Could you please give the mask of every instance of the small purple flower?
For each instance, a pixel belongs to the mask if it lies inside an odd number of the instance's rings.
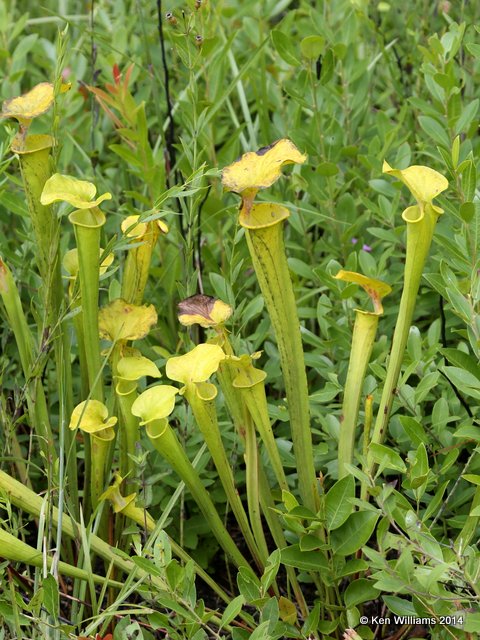
[[[367,245],[368,244],[363,244],[362,249],[363,250],[367,252],[371,252],[372,250],[371,246]]]
[[[351,239],[351,243],[354,245],[358,242],[358,238],[354,237]]]

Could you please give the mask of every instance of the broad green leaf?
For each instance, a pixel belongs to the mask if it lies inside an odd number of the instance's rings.
[[[366,544],[373,532],[379,516],[377,513],[370,511],[362,511],[352,513],[344,524],[340,528],[333,531],[331,535],[332,552],[341,556],[352,555]]]
[[[364,578],[363,578],[352,581],[347,587],[344,594],[344,603],[347,608],[351,608],[369,600],[376,600],[379,595],[379,590],[375,588],[372,581]]]
[[[282,59],[288,64],[294,66],[300,66],[300,61],[297,57],[295,48],[291,38],[280,30],[273,30],[271,33],[272,42],[276,50]]]
[[[421,127],[428,136],[429,136],[437,143],[448,149],[450,146],[450,138],[447,132],[443,126],[435,119],[429,116],[419,116],[418,120]]]
[[[412,489],[416,489],[425,483],[428,476],[429,468],[427,451],[424,443],[421,443],[418,447],[415,453],[412,465],[409,471],[410,480]]]
[[[325,499],[325,510],[327,531],[333,531],[342,525],[353,511],[353,506],[350,500],[355,497],[355,483],[354,479],[351,475],[347,475],[335,483],[328,492]]]
[[[461,350],[452,348],[440,348],[439,350],[442,355],[447,358],[450,364],[463,369],[467,371],[477,378],[480,382],[480,366],[475,358]]]
[[[464,197],[466,202],[473,201],[475,194],[476,187],[477,175],[476,169],[473,160],[469,159],[466,163],[466,165],[462,172],[462,185]]]
[[[330,162],[321,162],[317,167],[316,172],[320,175],[326,177],[332,177],[338,174],[339,170],[337,164]]]
[[[381,469],[391,469],[402,472],[406,472],[406,467],[400,455],[395,451],[387,446],[375,443],[371,443],[369,446],[369,450],[375,462],[379,465]]]
[[[228,604],[223,613],[221,620],[221,627],[228,625],[237,617],[246,601],[243,595],[238,595]]]
[[[411,601],[401,598],[397,596],[381,596],[390,611],[395,614],[401,616],[411,616],[418,617],[418,614],[415,609]]]
[[[279,549],[276,549],[269,557],[262,576],[261,579],[261,585],[264,592],[266,592],[275,579],[278,572],[281,560],[281,554]]]
[[[428,443],[429,439],[422,425],[418,421],[413,418],[409,416],[399,416],[400,422],[406,433],[414,445],[418,445],[421,443]]]
[[[303,38],[300,43],[300,48],[303,56],[311,60],[317,59],[323,52],[325,47],[325,40],[322,36],[316,35],[311,35]]]
[[[322,85],[326,85],[333,77],[335,68],[335,56],[333,50],[329,48],[323,56],[321,61],[320,82]]]
[[[286,565],[294,567],[303,570],[318,572],[330,570],[323,551],[301,551],[299,545],[295,544],[281,550],[281,562]]]
[[[456,123],[454,132],[456,136],[463,131],[467,130],[475,117],[477,113],[480,99],[476,98],[465,107],[462,112]]]
[[[473,397],[480,400],[480,382],[477,377],[465,370],[458,367],[445,366],[440,368],[457,389],[459,389],[462,393]]]
[[[42,585],[44,592],[43,603],[45,608],[51,616],[55,619],[57,619],[59,612],[59,591],[57,582],[52,574],[48,574],[46,578],[42,581]]]

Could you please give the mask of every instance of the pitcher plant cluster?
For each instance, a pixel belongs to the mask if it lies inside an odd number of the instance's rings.
[[[140,213],[123,219],[119,232],[130,244],[122,268],[121,295],[103,305],[100,284],[117,266],[115,257],[106,247],[103,230],[110,193],[97,194],[95,184],[55,172],[51,151],[56,142],[49,135],[28,133],[31,121],[45,113],[66,87],[42,83],[25,95],[4,103],[2,117],[17,119],[20,128],[11,146],[19,161],[37,251],[35,256],[45,314],[63,401],[57,435],[51,421],[48,398],[40,377],[34,375],[39,339],[31,327],[21,302],[19,287],[7,263],[0,261],[0,292],[6,315],[17,345],[26,385],[29,420],[36,443],[47,465],[65,464],[66,489],[76,506],[74,512],[60,521],[66,536],[75,536],[80,517],[88,519],[103,511],[97,536],[91,535],[93,552],[113,563],[118,572],[132,572],[133,562],[116,554],[104,539],[107,521],[136,522],[143,530],[159,533],[154,519],[138,498],[138,453],[146,437],[184,484],[224,552],[243,578],[258,587],[259,599],[274,595],[282,604],[283,620],[298,630],[311,613],[298,576],[305,566],[320,598],[320,618],[347,628],[347,620],[337,614],[343,602],[337,585],[322,571],[334,562],[330,541],[344,522],[328,523],[324,480],[316,469],[309,406],[309,386],[296,299],[285,250],[284,231],[291,206],[256,199],[280,179],[284,165],[302,165],[308,159],[286,138],[243,156],[222,170],[222,187],[240,196],[239,218],[278,347],[296,471],[287,473],[269,412],[267,374],[259,365],[262,353],[235,353],[228,328],[233,309],[225,302],[199,293],[178,303],[178,322],[185,328],[199,324],[207,338],[187,352],[167,357],[164,372],[138,348],[158,322],[156,308],[143,300],[156,245],[169,230],[162,218],[145,222]],[[340,270],[335,278],[365,289],[373,308],[355,310],[349,365],[344,389],[338,451],[338,483],[346,487],[359,467],[363,504],[356,513],[371,533],[379,515],[367,498],[375,492],[377,473],[423,270],[441,209],[432,201],[449,186],[446,178],[424,165],[395,170],[385,161],[382,172],[404,183],[415,202],[401,214],[406,224],[406,258],[402,293],[386,374],[374,420],[372,396],[363,397],[363,384],[390,285],[356,272]],[[227,527],[179,437],[175,412],[179,404],[186,405],[206,445],[236,523]],[[221,403],[226,408],[244,453],[246,500],[241,499],[235,473],[222,438],[218,412]],[[17,506],[38,516],[42,499],[29,488],[21,458],[17,470],[21,483],[0,472],[0,486]],[[173,539],[168,540],[181,562],[192,562],[196,573],[228,604],[233,600]],[[37,564],[42,559],[24,544],[8,540],[10,559]],[[76,244],[61,256],[61,213],[67,211]],[[81,387],[72,384],[72,349],[77,353]],[[87,579],[80,569],[60,562],[58,572]],[[286,593],[276,574],[280,560],[285,565],[288,587]],[[318,570],[300,562],[302,553],[315,553]],[[342,565],[367,541],[361,541],[340,555]],[[232,536],[232,528],[240,532],[245,544],[239,546]],[[81,478],[76,465],[79,453],[84,465]],[[252,619],[237,610],[247,628]],[[113,578],[106,580],[111,588],[119,587]],[[303,544],[293,541],[292,527]],[[53,509],[53,521],[59,523],[59,513]]]

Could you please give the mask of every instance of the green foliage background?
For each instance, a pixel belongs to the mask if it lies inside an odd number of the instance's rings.
[[[158,245],[145,298],[156,306],[160,321],[141,350],[163,367],[167,357],[189,347],[199,336],[178,327],[175,303],[199,290],[233,305],[232,342],[239,351],[263,350],[261,365],[268,375],[269,407],[287,473],[295,476],[278,353],[236,215],[237,197],[223,194],[218,171],[243,153],[288,136],[309,159],[276,184],[268,196],[292,209],[285,240],[296,292],[308,371],[316,462],[328,491],[335,479],[342,395],[348,363],[354,308],[368,305],[355,286],[343,286],[333,277],[341,267],[385,280],[394,288],[386,303],[363,392],[374,396],[383,378],[401,290],[406,230],[400,216],[410,197],[382,173],[383,160],[400,169],[412,164],[428,164],[448,177],[451,187],[438,200],[443,209],[419,295],[387,443],[392,456],[383,477],[399,491],[389,516],[412,509],[437,544],[448,545],[465,524],[480,477],[478,410],[480,397],[480,207],[477,188],[480,49],[478,24],[480,5],[474,2],[375,2],[348,0],[313,2],[280,0],[205,2],[196,10],[194,2],[96,1],[86,10],[84,2],[45,0],[40,6],[20,1],[0,4],[0,99],[21,94],[40,82],[62,77],[73,85],[38,127],[45,131],[45,121],[58,140],[57,171],[95,182],[99,193],[111,191],[104,242],[115,252],[115,271],[101,282],[103,303],[118,296],[125,243],[118,234],[123,217],[159,208],[171,231]],[[5,120],[0,131],[0,253],[15,273],[31,323],[43,327],[37,297],[38,277],[32,265],[35,248],[18,170],[9,148],[15,127]],[[29,459],[29,431],[22,427],[22,378],[12,334],[0,315],[0,370],[3,467],[12,469],[11,431],[17,428],[24,458]],[[218,547],[188,494],[174,506],[169,529],[205,568],[214,569]],[[144,502],[153,513],[161,513],[179,482],[152,451],[141,461]],[[132,66],[129,90],[116,126],[85,85],[103,88]],[[467,590],[479,577],[478,549],[469,551],[468,562],[437,578]],[[391,538],[370,561],[384,592],[396,592],[388,577],[387,555],[398,550],[398,539]],[[191,459],[202,444],[190,414],[178,407],[176,422]],[[226,414],[222,414],[224,434],[239,485],[243,486],[242,451]],[[202,476],[220,510],[225,499],[212,467],[206,466]],[[40,487],[47,472],[38,458],[32,458],[31,478]],[[73,247],[73,232],[62,220],[62,249]],[[51,365],[42,372],[52,398],[57,388]],[[394,580],[408,582],[408,568],[401,567]],[[415,600],[421,587],[417,584],[403,592]],[[417,452],[423,443],[428,454],[426,464]],[[22,520],[8,525],[21,536]],[[7,604],[0,612],[11,623],[11,610]],[[437,627],[432,638],[452,637]],[[347,608],[367,601],[351,596]],[[163,60],[158,15],[166,52]]]

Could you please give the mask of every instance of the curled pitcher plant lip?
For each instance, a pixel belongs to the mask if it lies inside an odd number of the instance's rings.
[[[226,191],[232,191],[242,196],[242,206],[247,214],[258,191],[269,187],[277,181],[282,174],[283,165],[298,163],[303,164],[308,157],[299,151],[292,141],[285,138],[276,141],[253,152],[248,152],[242,155],[240,159],[224,168],[222,172],[222,183]]]
[[[231,317],[233,310],[231,306],[220,300],[213,297],[201,294],[196,294],[179,302],[177,306],[179,322],[185,326],[190,326],[197,324],[204,328],[217,327],[222,325]]]
[[[352,271],[341,270],[336,274],[335,278],[346,282],[358,284],[366,291],[373,303],[375,315],[382,315],[383,311],[382,298],[391,293],[392,289],[389,285],[382,281],[377,279],[368,277]],[[372,313],[367,311],[357,309],[355,310],[361,313]]]
[[[199,344],[188,353],[181,356],[169,358],[166,364],[166,374],[169,379],[184,384],[179,393],[183,395],[193,389],[198,397],[203,400],[213,400],[217,394],[216,386],[206,381],[217,371],[220,364],[225,358],[225,354],[220,346],[213,344]]]
[[[161,373],[153,361],[139,354],[140,355],[125,355],[118,360],[116,367],[116,374],[117,382],[115,388],[117,394],[121,396],[130,394],[136,389],[138,380],[143,377],[147,376],[157,378],[161,378]]]
[[[72,430],[79,429],[89,434],[102,440],[108,441],[114,439],[114,432],[113,428],[117,422],[117,418],[113,416],[109,418],[107,407],[100,401],[90,399],[79,403],[74,409],[71,416],[69,427]]]
[[[168,233],[169,229],[168,225],[163,220],[159,219],[156,220],[151,223],[140,222],[140,215],[129,215],[122,221],[121,226],[122,232],[128,237],[138,239],[142,239],[148,231],[149,223],[157,227],[159,231],[165,234]]]

